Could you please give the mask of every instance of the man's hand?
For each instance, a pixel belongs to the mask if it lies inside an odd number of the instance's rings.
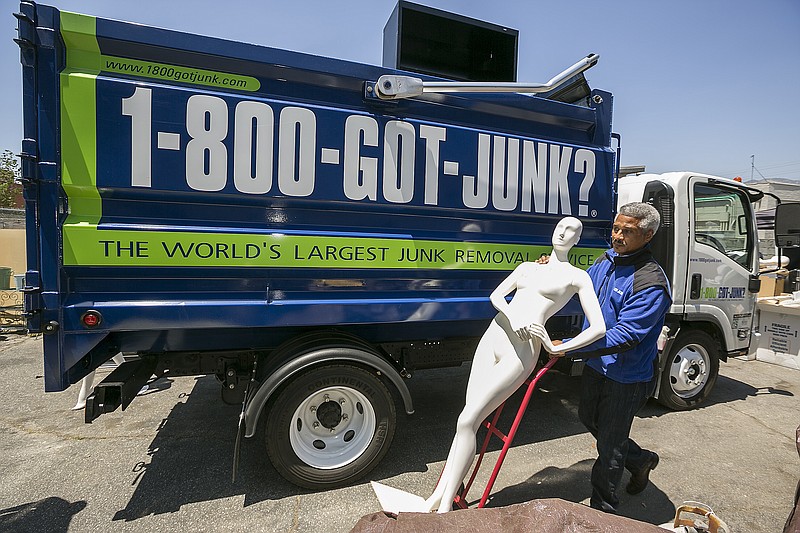
[[[535,262],[539,264],[547,264],[549,261],[549,255],[547,254],[541,254],[540,256]]]
[[[550,353],[548,354],[550,359],[564,357],[565,353],[566,352],[559,352],[557,353]],[[563,343],[563,341],[561,340],[552,340],[552,342],[553,346],[557,346]]]

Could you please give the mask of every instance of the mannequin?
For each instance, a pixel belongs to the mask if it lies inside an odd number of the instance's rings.
[[[466,393],[465,406],[458,419],[456,433],[441,477],[432,495],[426,500],[373,482],[373,487],[386,512],[447,512],[451,510],[453,500],[473,461],[476,451],[476,434],[483,420],[497,408],[521,386],[534,369],[542,344],[551,353],[564,353],[587,345],[605,335],[604,319],[588,273],[569,264],[568,253],[580,239],[582,224],[577,218],[567,217],[558,222],[552,237],[553,250],[546,264],[531,262],[522,263],[491,293],[490,300],[498,312],[479,342],[474,356]],[[579,296],[589,327],[567,342],[554,346],[544,327],[546,320],[562,308],[575,293]],[[513,292],[514,296],[509,303],[505,298]]]
[[[95,374],[95,371],[92,371],[83,378],[81,382],[81,387],[76,404],[72,408],[72,410],[77,410],[85,408],[87,398],[93,389],[92,387]],[[125,361],[121,352],[112,357],[112,359],[116,365],[120,365]]]

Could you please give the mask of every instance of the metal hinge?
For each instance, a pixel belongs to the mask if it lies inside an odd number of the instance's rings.
[[[430,81],[410,76],[390,74],[381,76],[376,82],[367,84],[368,97],[374,97],[384,100],[392,100],[415,97],[427,93],[533,93],[544,93],[553,90],[596,64],[600,55],[592,53],[555,76],[545,83],[493,82],[476,82]]]
[[[36,169],[38,161],[38,144],[36,140],[27,138],[22,140],[22,151],[17,155],[20,159],[20,167],[21,173],[20,182],[24,185],[32,183],[36,180]]]
[[[35,34],[36,36],[35,22],[31,17],[24,13],[14,13],[14,15],[18,21],[18,37],[13,39],[20,47],[29,49],[35,47]]]
[[[24,285],[21,291],[23,294],[23,316],[30,319],[42,310],[42,303],[40,277],[39,271],[26,271]]]

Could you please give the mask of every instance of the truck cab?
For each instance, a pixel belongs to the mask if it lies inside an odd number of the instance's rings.
[[[657,396],[661,403],[673,409],[688,409],[700,403],[707,397],[716,381],[720,360],[746,354],[749,347],[758,288],[759,257],[757,231],[753,203],[761,198],[762,193],[733,180],[693,172],[675,172],[662,174],[644,174],[622,177],[618,183],[618,206],[632,201],[644,201],[653,204],[661,214],[662,224],[651,244],[654,255],[663,268],[671,284],[673,303],[667,316],[664,334],[665,341],[660,357],[661,376]]]

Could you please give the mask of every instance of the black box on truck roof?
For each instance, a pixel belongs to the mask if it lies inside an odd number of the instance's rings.
[[[517,78],[518,30],[470,18],[406,1],[399,0],[383,30],[383,66],[460,81],[481,81],[514,82]]]

